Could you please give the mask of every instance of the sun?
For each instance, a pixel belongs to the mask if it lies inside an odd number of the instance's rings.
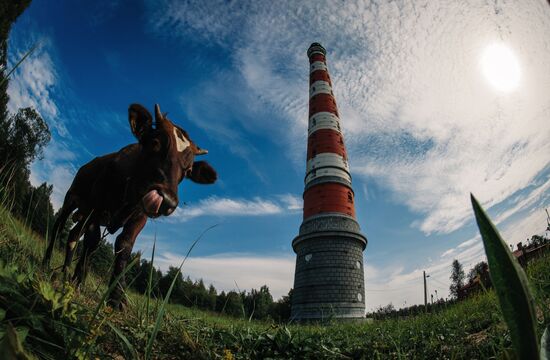
[[[513,51],[506,45],[498,43],[494,43],[486,47],[481,58],[481,65],[483,73],[489,83],[497,90],[503,92],[510,92],[514,90],[518,87],[521,73],[519,63]]]

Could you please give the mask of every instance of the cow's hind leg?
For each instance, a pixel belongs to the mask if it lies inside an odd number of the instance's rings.
[[[82,235],[84,226],[86,222],[85,219],[81,219],[70,231],[67,240],[66,245],[66,249],[65,258],[62,271],[65,279],[66,279],[68,270],[72,262],[72,259],[78,242]]]
[[[56,239],[60,231],[65,225],[68,218],[72,212],[76,209],[77,205],[69,191],[65,197],[63,205],[55,222],[52,231],[46,251],[43,259],[42,264],[44,268],[48,269],[50,264],[51,258],[55,244]]]
[[[73,278],[77,285],[84,283],[87,276],[88,271],[91,257],[97,248],[101,240],[101,236],[99,222],[94,221],[86,226],[86,230],[84,236],[83,249],[82,254],[77,264]]]

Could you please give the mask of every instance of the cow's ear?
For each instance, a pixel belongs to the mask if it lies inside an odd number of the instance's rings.
[[[140,141],[143,135],[152,129],[152,116],[146,108],[139,104],[132,104],[129,108],[129,122],[131,130],[135,137]]]
[[[194,162],[190,173],[188,176],[192,181],[201,184],[210,184],[214,183],[217,179],[217,174],[213,167],[210,166],[207,162],[203,161]]]

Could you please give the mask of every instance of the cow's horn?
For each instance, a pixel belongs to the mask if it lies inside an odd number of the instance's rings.
[[[160,106],[157,104],[155,104],[155,120],[163,119],[163,116],[160,110]]]
[[[203,155],[208,154],[208,150],[205,149],[201,149],[199,147],[195,153],[195,155]]]

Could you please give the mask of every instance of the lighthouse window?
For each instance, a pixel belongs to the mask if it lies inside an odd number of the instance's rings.
[[[360,303],[362,301],[362,297],[361,293],[358,293],[357,295],[357,299]]]
[[[357,269],[361,269],[361,265],[360,261],[356,261],[356,267]]]
[[[315,127],[316,123],[316,119],[313,119],[312,122],[312,123]]]
[[[313,93],[315,91],[315,87],[312,87]]]
[[[353,197],[351,192],[349,190],[348,192],[348,202],[353,203]]]
[[[308,262],[311,260],[312,256],[312,254],[308,254],[306,255],[305,256],[305,261]]]

